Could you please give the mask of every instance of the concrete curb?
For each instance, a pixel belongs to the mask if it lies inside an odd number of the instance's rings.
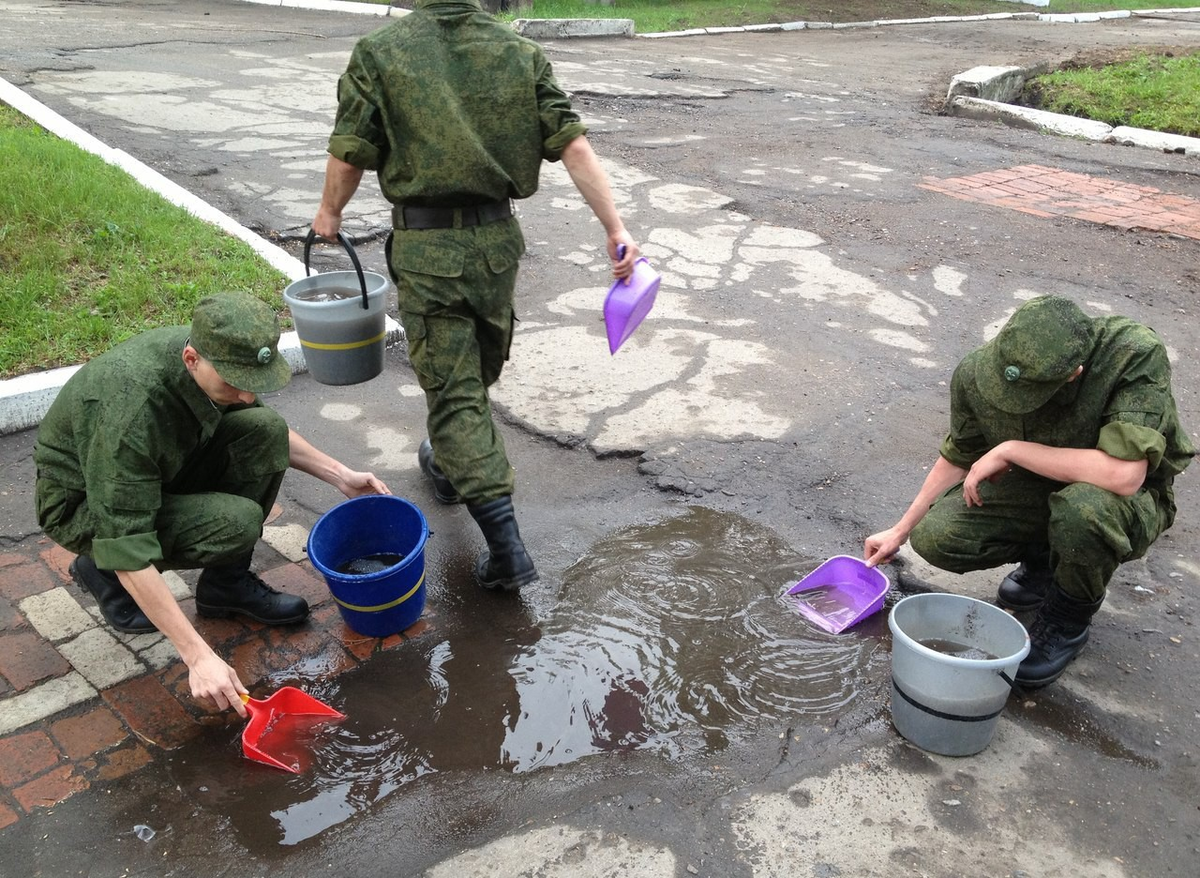
[[[612,19],[517,19],[512,22],[512,28],[517,34],[534,40],[551,39],[613,37],[634,37],[634,21],[630,19],[610,18]]]
[[[947,115],[983,120],[999,121],[1014,127],[1051,132],[1055,134],[1106,143],[1144,147],[1183,155],[1200,156],[1200,138],[1172,134],[1125,126],[1112,126],[1107,123],[1010,104],[1020,94],[1027,79],[1046,71],[1040,66],[1029,68],[1011,67],[977,67],[956,76],[951,81],[944,110]]]
[[[409,14],[412,10],[395,7],[389,5],[358,2],[349,2],[349,0],[242,0],[242,2],[252,3],[260,5],[273,6],[323,11],[346,12],[350,13],[374,15],[380,17],[401,17]]]
[[[0,101],[9,105],[52,133],[124,170],[141,184],[200,219],[212,224],[245,243],[273,267],[293,281],[305,277],[306,271],[302,262],[123,151],[111,148],[28,95],[0,76]],[[75,365],[25,375],[0,381],[0,436],[35,426],[40,422],[62,386],[81,366]],[[281,335],[279,349],[295,373],[305,371],[306,367],[298,336],[292,330]],[[387,322],[387,343],[392,344],[402,336],[402,328],[388,315]]]

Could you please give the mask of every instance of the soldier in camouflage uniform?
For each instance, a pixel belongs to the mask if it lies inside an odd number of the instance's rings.
[[[1070,299],[1041,296],[1022,305],[992,341],[968,355],[955,370],[951,386],[951,425],[936,461],[912,505],[896,525],[864,541],[867,564],[886,562],[910,536],[913,549],[935,566],[958,573],[1020,562],[1000,585],[997,603],[1014,611],[1037,611],[1030,629],[1031,649],[1015,679],[1033,689],[1055,681],[1086,643],[1091,619],[1102,603],[1109,580],[1121,563],[1141,557],[1176,516],[1172,482],[1189,464],[1195,452],[1179,421],[1171,387],[1171,369],[1163,342],[1153,330],[1122,316],[1088,318]]]
[[[607,179],[586,138],[585,128],[557,83],[542,50],[481,10],[478,0],[417,0],[413,13],[359,40],[338,86],[339,108],[331,135],[323,196],[312,226],[317,234],[333,240],[340,227],[344,208],[357,189],[365,170],[376,171],[383,195],[394,205],[388,254],[412,365],[426,394],[428,438],[417,453],[420,467],[432,480],[436,499],[444,503],[465,502],[488,542],[476,565],[476,577],[485,588],[515,590],[538,576],[521,539],[512,502],[514,474],[491,414],[488,389],[499,377],[510,348],[515,318],[513,303],[518,262],[526,247],[510,200],[529,197],[537,190],[541,161],[561,161],[604,229],[614,276],[629,277],[638,251],[617,214]]]
[[[276,315],[265,303],[243,292],[206,297],[195,307],[191,326],[160,328],[140,334],[87,363],[65,384],[40,425],[34,455],[37,468],[35,499],[39,523],[52,539],[78,555],[69,568],[76,581],[95,596],[104,618],[119,631],[133,633],[160,630],[170,639],[189,668],[192,695],[246,715],[240,695],[246,692],[235,671],[204,641],[173,599],[161,570],[203,568],[196,587],[196,610],[200,616],[223,618],[238,613],[267,624],[292,624],[307,618],[309,607],[302,597],[278,593],[249,570],[252,553],[289,464],[330,483],[348,497],[389,491],[372,473],[353,471],[307,443],[255,395],[278,390],[290,380],[290,369],[278,350],[280,327]]]

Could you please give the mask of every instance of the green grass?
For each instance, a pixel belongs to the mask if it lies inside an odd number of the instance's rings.
[[[1037,77],[1027,86],[1033,97],[1029,102],[1045,110],[1097,120],[1116,126],[1121,125],[1200,137],[1200,53],[1182,56],[1142,55],[1131,60],[1098,68],[1065,69]]]
[[[568,18],[632,18],[636,33],[652,33],[700,27],[712,27],[796,21],[823,21],[842,22],[863,20],[916,18],[947,15],[969,15],[1002,12],[1036,11],[1046,13],[1087,12],[1130,9],[1186,7],[1200,4],[1200,0],[1054,0],[1046,8],[997,0],[840,0],[836,3],[829,0],[616,0],[610,5],[573,0],[533,0],[532,5],[498,15],[502,20]]]
[[[287,279],[241,242],[147,190],[125,172],[48,133],[8,107],[0,103],[0,339],[0,379],[42,369],[79,363],[148,328],[189,322],[193,305],[208,292],[246,290],[280,308]]]

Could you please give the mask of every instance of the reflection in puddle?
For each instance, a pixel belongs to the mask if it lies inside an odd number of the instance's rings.
[[[182,789],[205,790],[199,801],[226,814],[246,848],[263,851],[299,843],[367,809],[405,784],[429,775],[454,773],[471,778],[486,770],[525,772],[607,752],[647,750],[669,758],[717,753],[764,722],[801,722],[838,712],[856,697],[859,676],[884,632],[867,624],[835,637],[806,624],[784,592],[816,562],[795,556],[775,534],[738,516],[696,508],[678,518],[615,532],[565,572],[558,599],[546,619],[535,622],[523,600],[477,590],[471,580],[472,557],[429,558],[431,629],[419,638],[374,656],[362,670],[337,675],[337,661],[305,659],[270,685],[292,684],[347,714],[346,720],[313,726],[288,744],[289,756],[302,766],[302,774],[292,775],[242,759],[236,738],[226,754],[180,752],[171,766]]]
[[[854,698],[856,674],[875,644],[870,638],[828,636],[803,623],[781,596],[805,562],[799,558],[788,564],[789,550],[772,532],[732,515],[696,508],[679,518],[618,533],[594,546],[590,554],[565,572],[562,598],[552,619],[542,626],[542,637],[518,657],[513,672],[520,695],[521,714],[504,743],[505,758],[518,771],[561,764],[602,751],[648,748],[669,756],[720,751],[733,736],[752,730],[758,718],[816,717],[836,712]]]

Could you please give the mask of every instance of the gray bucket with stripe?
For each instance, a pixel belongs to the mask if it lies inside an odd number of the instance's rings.
[[[339,240],[350,255],[354,266],[354,271],[335,271],[306,277],[288,285],[283,292],[284,301],[291,313],[309,373],[319,382],[328,385],[349,385],[366,381],[382,373],[386,341],[386,304],[390,281],[381,274],[363,271],[350,241],[339,231]],[[307,272],[314,233],[310,231],[305,243],[304,260]]]
[[[979,600],[954,594],[931,593],[908,596],[895,604],[888,619],[892,635],[892,720],[898,732],[921,749],[944,755],[963,756],[983,751],[990,742],[1010,692],[1018,666],[1030,650],[1030,641],[1023,625],[1004,610]]]

